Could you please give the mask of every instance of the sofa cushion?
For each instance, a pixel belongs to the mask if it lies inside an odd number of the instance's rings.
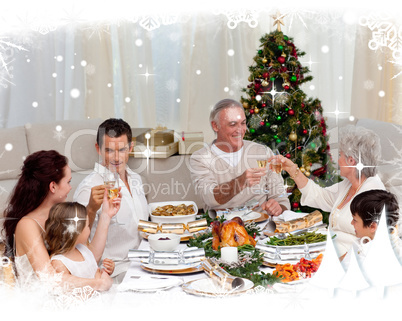
[[[59,121],[43,124],[25,124],[29,153],[32,153],[41,150],[49,150],[53,149],[68,157],[69,161],[69,165],[73,171],[77,171],[93,169],[94,163],[98,161],[99,156],[96,151],[95,147],[97,128],[103,120],[97,119],[92,119],[88,120],[67,120]]]
[[[399,125],[387,122],[369,119],[358,119],[356,126],[361,126],[369,129],[375,132],[379,136],[381,145],[382,157],[382,163],[387,164],[396,164],[402,162],[401,150],[402,152],[402,125]]]
[[[6,129],[0,129],[0,180],[11,179],[16,179],[20,173],[21,167],[25,158],[29,153],[26,139],[25,128],[21,126],[21,127],[10,128]]]
[[[144,158],[139,158],[129,157],[128,166],[134,171],[143,177],[143,185],[145,194],[146,194],[148,203],[157,202],[182,201],[194,201],[201,210],[204,206],[200,196],[195,193],[195,189],[192,183],[189,167],[189,163],[190,155],[176,155],[163,159],[156,158],[152,158],[148,161]]]

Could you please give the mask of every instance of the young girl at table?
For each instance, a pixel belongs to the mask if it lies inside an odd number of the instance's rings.
[[[401,241],[398,236],[397,225],[399,218],[399,206],[396,198],[392,193],[382,190],[370,190],[361,193],[356,196],[351,203],[350,208],[353,218],[351,222],[355,230],[356,235],[358,239],[356,243],[358,257],[360,260],[364,259],[370,247],[370,241],[373,240],[384,208],[385,208],[386,220],[388,228],[390,232],[390,238],[395,251],[398,256],[401,246]],[[341,259],[345,267],[350,264],[350,249]]]
[[[51,263],[57,272],[61,272],[84,278],[94,278],[97,273],[101,273],[98,265],[103,253],[106,242],[107,234],[107,229],[100,230],[99,225],[92,240],[89,244],[88,239],[90,233],[88,217],[85,207],[77,202],[65,202],[54,205],[50,210],[49,215],[45,225],[46,234],[45,239],[48,245],[49,254],[51,258]],[[103,207],[99,220],[110,220],[117,212],[120,206],[120,197],[113,200],[108,200],[105,192]],[[115,264],[112,260],[105,258],[102,263],[105,270],[110,276],[113,272]],[[114,205],[109,204],[111,201]]]

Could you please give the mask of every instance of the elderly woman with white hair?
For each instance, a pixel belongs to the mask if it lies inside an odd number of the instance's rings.
[[[375,189],[385,190],[384,186],[377,174],[377,165],[381,156],[381,148],[379,138],[373,131],[360,127],[350,125],[341,129],[340,133],[339,152],[339,157],[338,162],[340,169],[340,174],[344,180],[329,187],[321,187],[305,176],[291,160],[281,156],[277,156],[281,159],[283,170],[287,171],[292,179],[294,180],[302,194],[301,199],[301,204],[330,212],[329,223],[330,230],[335,234],[334,243],[339,256],[340,257],[346,253],[356,238],[355,231],[351,223],[352,219],[352,214],[350,210],[350,206],[351,202],[356,195],[365,191]]]

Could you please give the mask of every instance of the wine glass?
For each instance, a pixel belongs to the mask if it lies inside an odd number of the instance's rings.
[[[113,199],[119,196],[119,175],[117,172],[108,170],[103,174],[103,180],[107,190],[108,194],[108,198],[112,200]],[[123,225],[125,224],[119,222],[117,218],[117,214],[116,214],[113,219],[113,223],[115,223],[119,225]]]
[[[266,147],[266,155],[261,158],[258,158],[257,160],[257,164],[259,168],[266,168],[269,162],[268,161],[268,150]],[[268,191],[267,187],[265,183],[264,189],[256,191],[255,192],[256,194],[260,194],[262,193],[267,194],[269,193],[269,189]]]
[[[282,164],[278,156],[280,155],[278,148],[273,150],[274,157],[271,161],[270,163],[270,167],[273,172],[277,174],[280,174],[282,170]]]

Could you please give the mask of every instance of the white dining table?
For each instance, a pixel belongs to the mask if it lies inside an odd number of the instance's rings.
[[[132,259],[130,266],[121,284],[124,286],[129,282],[141,276],[149,277],[151,276],[172,278],[180,281],[181,284],[165,290],[159,290],[151,292],[143,292],[127,290],[128,289],[119,291],[119,285],[115,284],[109,292],[110,301],[114,310],[120,313],[124,316],[131,314],[135,311],[140,315],[153,316],[152,320],[159,318],[166,320],[167,317],[177,321],[176,315],[180,315],[193,319],[205,320],[205,316],[210,315],[210,307],[218,302],[221,310],[226,312],[227,316],[232,315],[239,318],[242,313],[246,317],[250,316],[247,307],[240,310],[233,309],[237,306],[245,307],[256,306],[265,307],[269,301],[271,307],[287,304],[289,300],[289,296],[298,296],[300,292],[309,296],[311,293],[315,293],[316,289],[311,289],[307,282],[293,285],[289,285],[284,283],[276,283],[271,287],[265,288],[259,287],[247,292],[243,292],[238,295],[219,296],[215,297],[189,294],[183,290],[182,285],[195,280],[202,279],[208,279],[207,274],[202,271],[186,274],[163,274],[148,272],[142,268],[140,259]],[[144,238],[140,243],[139,250],[150,250],[149,242]],[[265,266],[260,266],[260,271],[271,274],[274,268]],[[186,249],[188,242],[181,242],[178,249]],[[266,225],[267,220],[256,224],[262,228]],[[262,239],[266,237],[262,234],[256,238]],[[324,297],[320,292],[318,298]],[[271,310],[271,314],[276,310]]]
[[[130,266],[121,284],[124,286],[129,282],[143,276],[165,277],[178,279],[183,284],[195,280],[209,277],[202,271],[184,274],[166,273],[159,273],[147,271],[141,267],[142,264],[140,259],[132,259]],[[152,295],[152,292],[145,292],[129,291],[119,292],[119,285],[114,285],[114,287],[117,292],[115,298],[116,301],[120,302],[124,302],[136,300]],[[150,250],[149,242],[145,238],[140,242],[139,250]],[[175,293],[184,292],[181,286],[176,286],[164,291],[169,291],[169,293]],[[179,244],[177,250],[183,250],[188,248],[188,242],[184,241]],[[260,270],[266,273],[272,272],[273,268],[261,265]],[[262,228],[266,225],[266,221],[257,224]],[[262,234],[260,237],[264,237]]]

